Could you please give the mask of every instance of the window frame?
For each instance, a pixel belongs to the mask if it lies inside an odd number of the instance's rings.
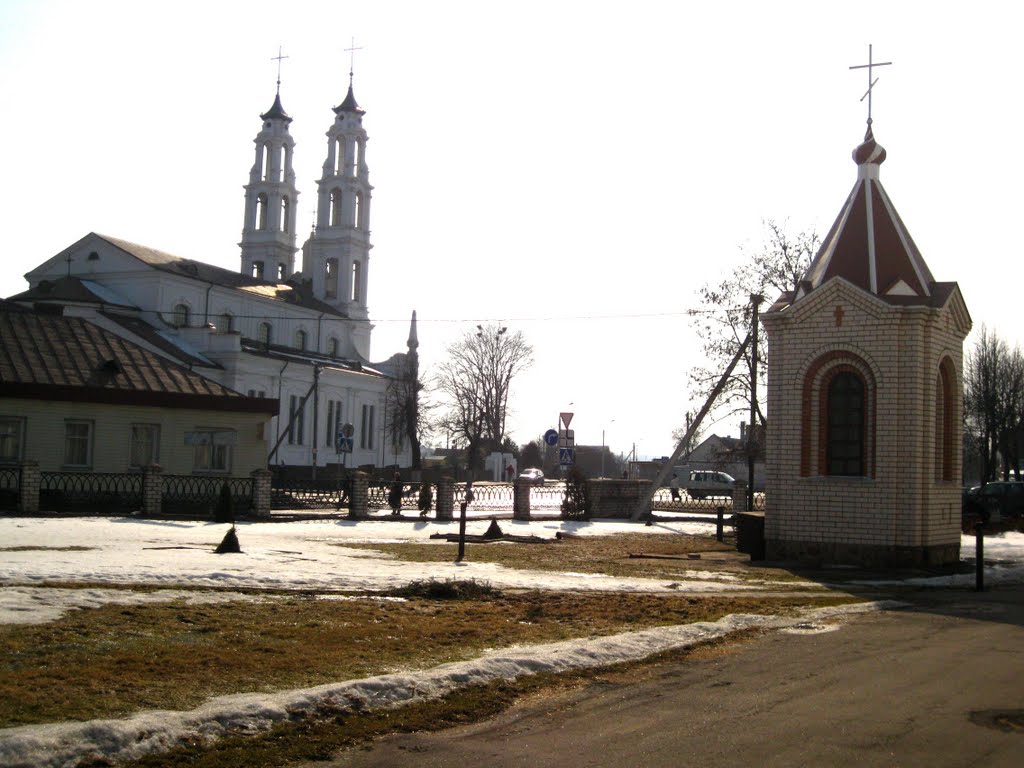
[[[26,429],[26,418],[19,416],[0,415],[0,464],[14,464],[19,463],[23,460]],[[9,442],[13,444],[14,450],[10,455],[6,455],[4,448]],[[4,424],[10,425],[12,429],[8,431],[4,428]]]
[[[160,434],[161,434],[160,425],[156,423],[139,423],[130,423],[129,430],[129,447],[128,466],[133,469],[141,469],[149,465],[159,464]],[[150,434],[148,445],[149,460],[145,462],[139,462],[136,452],[137,446],[144,443],[137,438],[136,430],[140,429],[148,430]]]
[[[82,470],[92,469],[94,460],[95,422],[90,419],[69,419],[64,419],[64,447],[62,467],[67,469]],[[79,462],[70,460],[78,457],[71,455],[73,444],[70,440],[84,441],[85,461]],[[86,431],[83,436],[73,436],[68,430],[72,427],[84,427]]]
[[[834,372],[823,384],[823,398],[825,409],[821,417],[824,421],[825,433],[825,474],[838,477],[863,477],[866,473],[866,463],[867,384],[855,370],[844,367]]]

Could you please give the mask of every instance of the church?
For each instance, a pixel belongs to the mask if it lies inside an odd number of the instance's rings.
[[[412,312],[408,348],[376,364],[370,361],[372,323],[369,318],[371,187],[366,149],[365,110],[356,102],[351,73],[347,95],[333,110],[322,174],[317,182],[316,224],[301,250],[301,264],[297,264],[297,187],[293,167],[294,142],[288,130],[292,120],[283,108],[279,85],[271,108],[261,115],[253,162],[245,188],[239,268],[236,272],[107,235],[90,233],[25,274],[30,289],[9,299],[27,308],[81,318],[245,396],[278,400],[279,409],[266,435],[268,464],[311,467],[342,463],[348,466],[409,466],[411,460],[410,429],[400,414],[409,412],[398,400],[402,380],[418,376],[416,321]]]

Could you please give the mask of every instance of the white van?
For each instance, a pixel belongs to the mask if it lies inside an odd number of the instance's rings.
[[[709,470],[692,470],[689,474],[686,490],[690,497],[694,499],[700,499],[716,497],[731,497],[736,481],[732,476],[724,472]]]

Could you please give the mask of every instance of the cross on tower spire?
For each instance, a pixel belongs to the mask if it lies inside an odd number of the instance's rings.
[[[849,67],[851,70],[867,68],[868,72],[868,86],[867,90],[860,100],[862,103],[865,97],[868,99],[868,114],[867,123],[870,128],[872,122],[872,102],[871,98],[873,87],[878,81],[878,78],[871,79],[873,75],[872,70],[875,67],[891,65],[892,61],[877,63],[873,62],[872,44],[869,44],[869,62],[864,65],[857,65]]]
[[[354,37],[352,37],[350,47],[343,50],[350,53],[350,86],[352,85],[354,72],[354,57],[355,51],[364,49],[360,46],[356,47]]]
[[[281,81],[281,61],[286,58],[289,58],[289,56],[283,56],[281,47],[279,45],[279,51],[277,56],[270,59],[278,61],[277,76],[277,92],[279,93]]]

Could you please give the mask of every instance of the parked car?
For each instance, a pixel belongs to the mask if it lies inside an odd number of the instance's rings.
[[[692,470],[689,474],[686,490],[690,497],[694,499],[701,499],[713,497],[731,497],[736,481],[732,476],[724,472],[707,470]]]
[[[962,498],[962,511],[964,515],[978,515],[984,520],[1006,516],[1021,516],[1024,512],[1024,481],[994,481],[965,489]]]
[[[545,479],[542,470],[535,468],[527,468],[519,475],[520,479],[526,479],[537,485],[544,485]]]

